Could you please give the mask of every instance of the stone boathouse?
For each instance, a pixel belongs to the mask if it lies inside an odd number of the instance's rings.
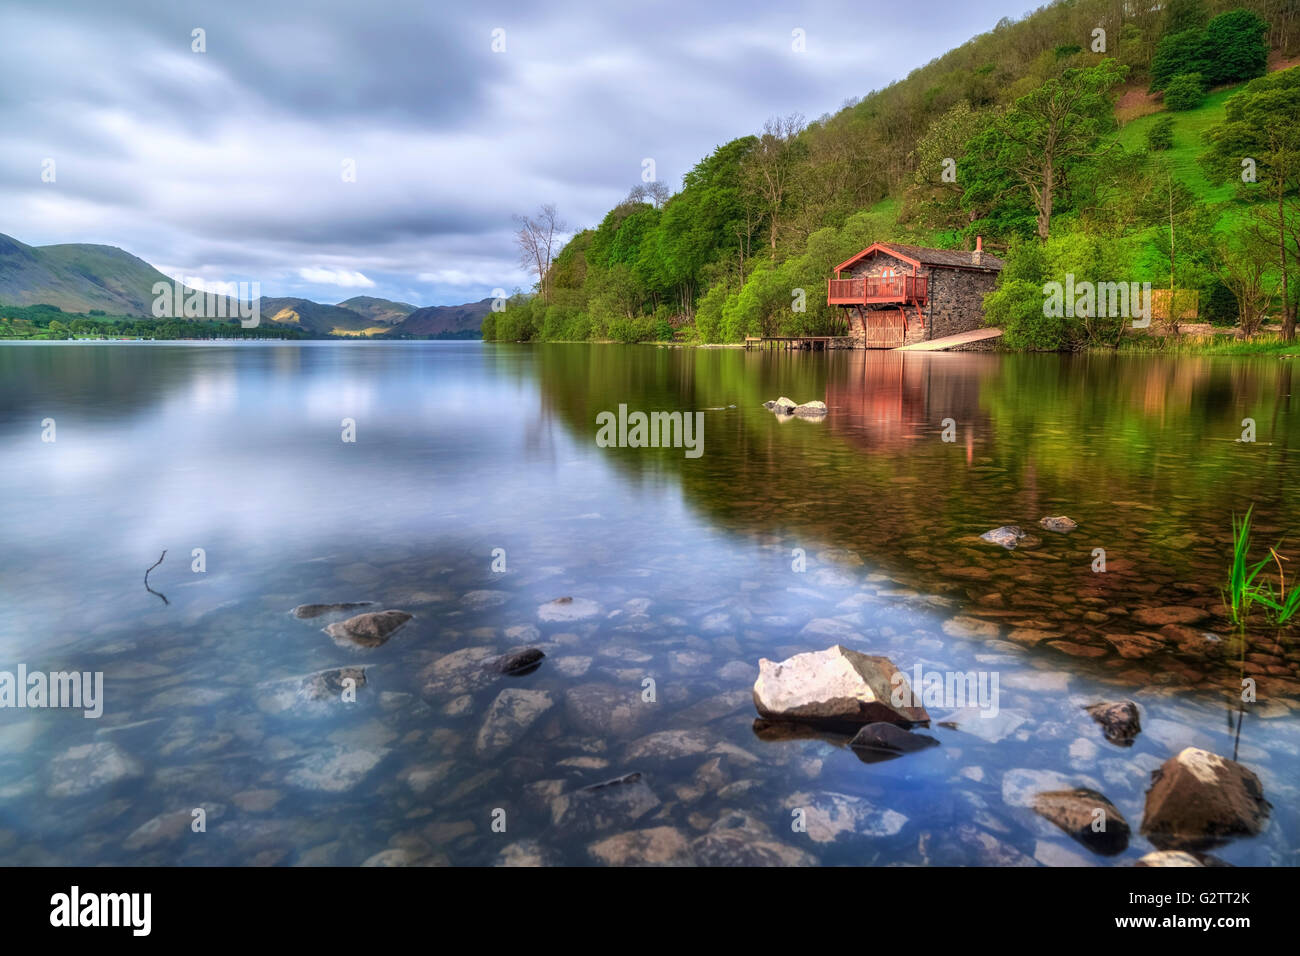
[[[982,328],[983,324],[983,296],[992,290],[1004,262],[982,251],[982,238],[977,238],[975,251],[945,250],[894,243],[875,243],[835,267],[835,277],[828,280],[828,304],[846,309],[849,334],[857,348],[893,348]]]

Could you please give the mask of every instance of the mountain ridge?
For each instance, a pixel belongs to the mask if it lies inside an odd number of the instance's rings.
[[[153,318],[154,283],[174,281],[144,260],[114,245],[88,243],[61,243],[34,247],[0,232],[0,305],[18,306],[53,305],[70,314],[100,312],[108,314]],[[294,296],[262,296],[259,300],[261,322],[284,326],[295,326],[315,334],[378,337],[420,337],[477,332],[490,308],[491,299],[451,306],[420,306],[371,296],[355,296],[332,305]],[[226,316],[239,316],[232,300],[226,298]],[[185,297],[198,290],[181,286]]]

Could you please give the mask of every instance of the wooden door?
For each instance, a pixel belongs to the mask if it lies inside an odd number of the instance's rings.
[[[866,348],[895,348],[904,345],[906,330],[906,323],[903,314],[897,310],[876,309],[866,312]]]

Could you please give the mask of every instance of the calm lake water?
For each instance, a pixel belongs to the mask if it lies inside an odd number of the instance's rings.
[[[0,670],[103,672],[103,717],[66,710],[0,709],[0,862],[7,864],[293,864],[700,861],[853,864],[1127,864],[1154,848],[1138,832],[1151,771],[1188,744],[1236,758],[1258,774],[1274,810],[1265,832],[1211,851],[1234,865],[1296,865],[1300,846],[1300,653],[1292,636],[1262,626],[1236,638],[1220,608],[1232,514],[1255,504],[1258,555],[1281,539],[1300,581],[1300,428],[1288,360],[869,353],[799,354],[604,346],[484,346],[479,343],[51,344],[0,346]],[[756,727],[751,692],[758,662],[837,644],[890,657],[903,671],[986,672],[1000,679],[997,718],[930,707],[937,746],[892,760],[864,762],[836,736],[797,737]],[[1024,792],[1058,779],[1102,791],[1135,830],[1124,853],[1102,858],[1020,805]],[[597,447],[596,415],[634,410],[703,412],[703,450]],[[321,629],[346,613],[301,621],[289,613],[297,604],[367,601],[414,616],[382,647],[342,647]],[[1124,698],[1141,705],[1143,731],[1130,749],[1108,743],[1081,707]],[[304,674],[364,667],[355,701],[301,691]],[[545,651],[541,667],[523,676],[490,676],[481,659],[525,645]],[[782,395],[831,407],[825,421],[779,420],[760,405]],[[1034,531],[1040,545],[1007,552],[976,537],[1006,523]],[[1070,536],[1039,530],[1038,518],[1065,513],[1080,524]],[[1259,701],[1240,709],[1241,678],[1257,680]],[[641,778],[583,795],[580,788],[633,773]],[[792,809],[807,810],[808,832],[792,832]],[[207,832],[193,832],[193,809],[204,809]],[[1256,441],[1241,442],[1244,418],[1255,421]]]

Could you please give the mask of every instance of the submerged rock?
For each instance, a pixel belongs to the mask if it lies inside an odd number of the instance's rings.
[[[343,621],[328,625],[323,630],[341,646],[372,648],[380,646],[387,642],[396,631],[407,622],[412,619],[412,615],[400,610],[390,609],[385,611],[364,613]]]
[[[979,535],[982,540],[998,545],[1009,550],[1015,549],[1022,541],[1030,537],[1027,533],[1017,526],[1003,526]]]
[[[653,715],[655,707],[642,699],[640,685],[620,688],[609,684],[593,683],[565,690],[565,711],[568,722],[576,731],[595,737],[627,738],[637,733]]]
[[[355,787],[377,766],[388,752],[385,748],[374,750],[337,746],[309,754],[284,778],[288,784],[300,789],[333,793],[345,792]]]
[[[328,614],[349,612],[362,607],[370,606],[375,602],[364,601],[360,602],[353,602],[329,604],[306,604],[295,607],[292,611],[293,616],[299,619],[313,619]]]
[[[609,837],[589,846],[587,851],[596,861],[613,866],[684,866],[693,864],[689,843],[680,830],[669,826],[661,826],[648,829],[632,831]]]
[[[1241,764],[1199,748],[1189,747],[1169,759],[1152,773],[1152,784],[1147,793],[1141,833],[1162,849],[1185,849],[1211,845],[1236,836],[1254,836],[1263,829],[1272,806],[1264,797],[1258,776]]]
[[[1188,625],[1197,623],[1209,617],[1209,613],[1204,608],[1189,606],[1162,606],[1164,607],[1142,608],[1137,610],[1132,613],[1133,620],[1142,625],[1149,627],[1162,627],[1172,624]]]
[[[539,648],[525,648],[518,650],[514,650],[500,656],[491,658],[483,662],[483,666],[494,673],[512,676],[522,676],[533,672],[538,668],[545,655]]]
[[[638,771],[561,795],[553,799],[550,806],[552,824],[568,834],[579,834],[629,826],[660,804],[660,800],[646,783]]]
[[[528,731],[536,721],[554,705],[554,700],[550,694],[544,691],[509,688],[500,693],[489,707],[475,744],[476,753],[481,757],[493,757],[512,745]]]
[[[1140,718],[1136,703],[1129,700],[1120,702],[1103,702],[1083,708],[1102,728],[1104,736],[1109,742],[1122,746],[1131,746],[1141,730]]]
[[[322,670],[311,674],[267,682],[258,686],[258,708],[267,714],[278,714],[287,711],[293,711],[314,715],[327,711],[333,704],[342,703],[344,692],[358,690],[366,685],[366,669],[362,667],[342,667]]]
[[[595,602],[586,598],[565,596],[540,605],[538,609],[538,618],[544,622],[568,622],[580,620],[594,616],[600,612],[600,606]]]
[[[1201,854],[1195,854],[1184,851],[1165,850],[1148,853],[1134,863],[1134,867],[1195,867],[1228,866],[1225,862],[1209,855]]]
[[[52,797],[78,797],[108,785],[139,776],[144,772],[139,762],[109,741],[74,746],[55,757],[49,764],[51,779],[48,794]]]
[[[698,865],[724,867],[815,866],[818,861],[813,855],[804,850],[769,839],[756,839],[746,831],[735,829],[723,829],[705,834],[693,842],[691,848]]]
[[[940,744],[935,738],[903,729],[891,723],[877,722],[865,726],[850,740],[850,746],[861,756],[874,754],[878,756],[897,755],[919,751]]]
[[[466,647],[449,653],[430,664],[421,674],[424,682],[422,692],[429,696],[457,697],[486,687],[501,678],[499,673],[483,666],[484,662],[498,656],[491,647]]]
[[[1045,517],[1039,520],[1039,526],[1044,529],[1050,531],[1063,534],[1067,534],[1077,529],[1077,523],[1067,516],[1056,516],[1054,517]]]
[[[1130,832],[1130,826],[1117,808],[1101,793],[1087,788],[1075,788],[1068,790],[1041,792],[1034,796],[1033,808],[1037,813],[1056,825],[1078,842],[1102,855],[1115,855],[1127,848]]]
[[[809,839],[816,843],[830,843],[845,835],[878,837],[895,835],[907,824],[908,818],[897,811],[875,807],[864,798],[847,794],[826,791],[813,793],[803,792],[794,794],[785,801],[787,811],[799,811]]]
[[[781,662],[759,659],[760,674],[753,688],[754,703],[760,715],[768,719],[815,723],[827,726],[856,726],[880,721],[906,725],[928,722],[930,718],[924,707],[918,706],[905,677],[887,657],[866,655],[835,645],[825,650],[798,654]]]

